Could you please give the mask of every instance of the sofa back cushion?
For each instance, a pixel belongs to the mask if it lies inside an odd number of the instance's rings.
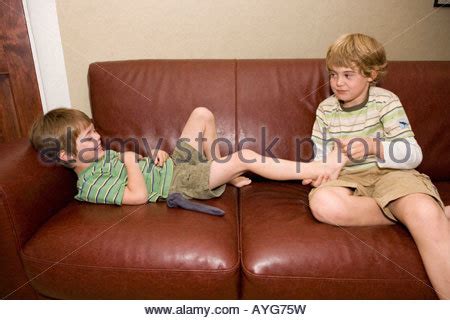
[[[329,95],[328,76],[323,60],[317,59],[309,60],[241,60],[237,62],[237,101],[238,137],[242,147],[250,148],[259,153],[269,156],[273,155],[277,157],[291,159],[301,159],[306,162],[312,159],[312,143],[305,140],[310,138],[316,110],[319,103]]]
[[[138,60],[94,63],[90,65],[89,72],[90,97],[93,119],[97,129],[104,139],[119,138],[124,142],[128,141],[125,149],[134,149],[142,154],[148,154],[144,138],[149,148],[155,148],[159,139],[163,138],[162,148],[169,152],[173,149],[187,119],[191,111],[196,107],[209,107],[216,116],[219,136],[230,141],[231,149],[234,149],[235,115],[235,61],[211,60]],[[224,143],[220,143],[221,151],[226,152],[229,147]],[[119,144],[115,142],[111,145],[114,150],[119,148]],[[138,141],[139,150],[136,150],[135,141]]]
[[[394,92],[400,99],[406,111],[417,141],[422,148],[423,154],[423,161],[418,170],[430,176],[435,180],[450,180],[450,139],[449,135],[450,121],[450,61],[394,61],[389,63],[387,75],[380,84],[380,86]]]
[[[146,153],[142,141],[144,137],[151,148],[155,147],[159,138],[164,138],[163,148],[168,151],[172,150],[185,122],[193,108],[203,106],[210,108],[216,116],[220,137],[227,140],[220,143],[222,154],[238,148],[249,148],[264,154],[284,158],[307,161],[312,158],[312,146],[309,140],[318,104],[331,94],[324,59],[279,59],[275,60],[146,60],[93,63],[89,70],[90,95],[93,118],[100,133],[106,138],[137,138],[142,155]],[[388,74],[379,85],[393,92],[400,97],[425,158],[418,169],[429,175],[435,180],[450,180],[450,151],[447,131],[450,113],[448,106],[450,71],[450,61],[437,62],[417,61],[396,61],[389,63]]]

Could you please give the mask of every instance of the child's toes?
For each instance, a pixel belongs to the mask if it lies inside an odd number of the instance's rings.
[[[242,176],[235,178],[229,182],[232,185],[238,188],[240,188],[244,186],[248,185],[252,182],[249,178]]]
[[[246,178],[242,180],[241,186],[245,186],[251,184],[252,180],[248,178],[244,177]]]

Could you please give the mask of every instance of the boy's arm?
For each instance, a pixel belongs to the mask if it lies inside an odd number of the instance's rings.
[[[373,155],[377,157],[377,163],[380,168],[405,169],[415,169],[421,162],[423,157],[421,149],[414,137],[405,138],[383,141],[373,138],[343,139],[341,140],[344,150],[347,150],[347,154],[351,155],[352,159],[357,160],[369,155]]]
[[[400,140],[386,141],[381,142],[381,157],[378,157],[377,163],[380,168],[405,169],[413,169],[417,167],[422,162],[423,156],[421,148],[414,137],[408,137]]]
[[[326,142],[327,125],[325,121],[324,122],[325,116],[324,114],[319,104],[319,106],[316,112],[316,118],[313,127],[311,138],[314,144],[314,161],[318,161],[323,162],[325,156],[326,156],[332,151],[334,143]],[[331,178],[323,175],[314,180],[310,179],[306,179],[302,181],[302,184],[305,185],[311,184],[313,187],[317,187],[326,182]]]
[[[125,188],[123,197],[122,204],[137,205],[146,203],[148,200],[148,193],[144,177],[140,169],[139,165],[137,161],[137,155],[133,152],[125,152],[123,155],[123,161],[127,170],[128,182]]]
[[[375,155],[377,158],[377,163],[380,168],[405,169],[415,169],[421,162],[423,157],[421,149],[416,140],[405,111],[399,99],[396,95],[392,94],[392,96],[381,108],[379,112],[380,121],[383,127],[384,135],[380,140],[373,138],[364,138],[368,147],[368,150],[365,147],[361,142],[354,141],[351,146],[351,150],[346,150],[354,159],[358,159],[364,157],[366,151],[370,155]],[[344,145],[348,145],[348,140],[344,140]]]
[[[314,161],[322,161],[326,155],[332,151],[334,145],[331,141],[326,142],[329,138],[327,135],[328,126],[325,120],[325,115],[320,106],[319,106],[316,112],[316,116],[315,121],[313,127],[311,138],[314,144]]]
[[[417,167],[422,161],[422,151],[415,138],[408,118],[404,108],[396,95],[393,95],[391,100],[387,102],[385,106],[380,111],[380,121],[383,126],[385,141],[381,142],[382,148],[383,148],[382,157],[379,157],[378,164],[379,168],[408,169],[412,169]]]

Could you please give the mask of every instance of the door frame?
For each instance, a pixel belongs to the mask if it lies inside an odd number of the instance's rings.
[[[65,65],[63,48],[59,26],[55,0],[42,0],[38,1],[22,0],[34,62],[39,89],[41,97],[42,107],[44,113],[61,106],[70,107],[71,103],[67,75],[67,71]]]

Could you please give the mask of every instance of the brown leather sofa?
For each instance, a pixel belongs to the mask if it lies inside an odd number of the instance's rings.
[[[76,175],[68,169],[41,164],[36,153],[25,140],[0,145],[0,291],[2,298],[19,299],[47,298],[68,299],[395,299],[436,299],[416,247],[407,230],[400,225],[344,228],[322,224],[314,219],[308,207],[307,196],[310,188],[295,182],[272,182],[255,177],[253,184],[238,190],[229,186],[222,198],[207,202],[226,211],[225,217],[217,217],[175,209],[168,209],[164,203],[120,207],[80,203],[74,200]],[[137,138],[144,154],[144,138],[153,148],[160,137],[164,137],[162,148],[171,151],[191,110],[198,106],[206,106],[214,112],[218,124],[221,150],[225,153],[243,147],[284,158],[309,160],[313,151],[305,139],[310,136],[317,105],[330,94],[324,60],[152,60],[93,63],[89,70],[90,95],[94,122],[104,138]],[[449,97],[450,62],[403,62],[390,62],[388,76],[380,85],[396,93],[404,104],[417,139],[423,149],[424,159],[419,169],[432,177],[445,203],[450,203]]]

